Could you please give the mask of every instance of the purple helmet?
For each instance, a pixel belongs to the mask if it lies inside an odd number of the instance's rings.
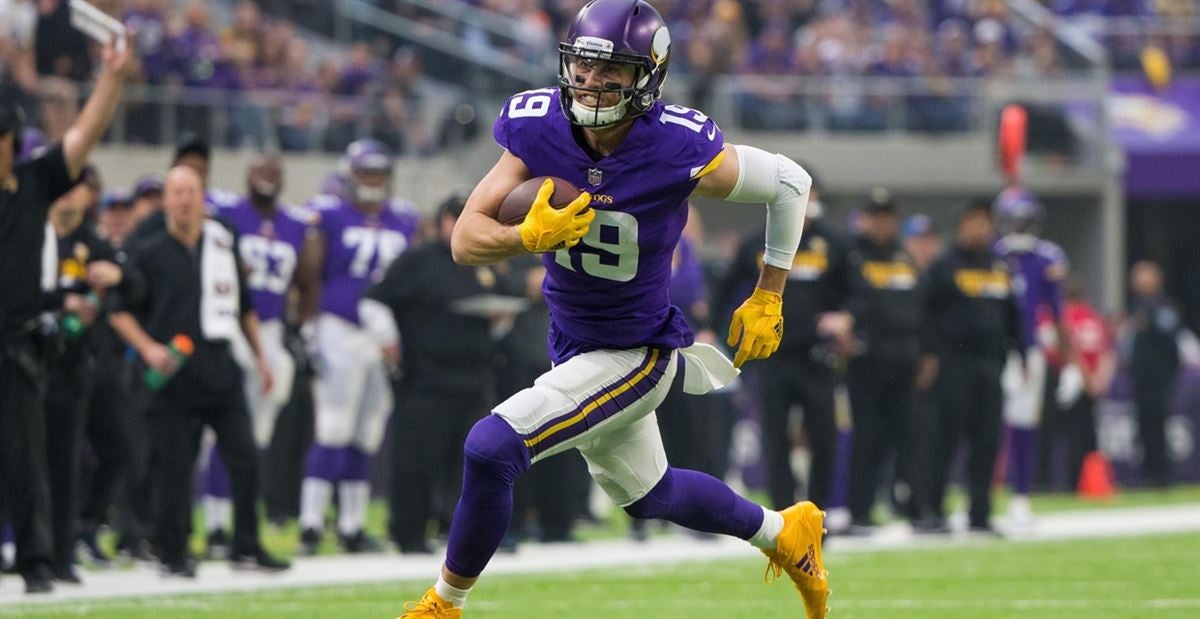
[[[391,175],[393,164],[393,157],[389,149],[380,141],[368,138],[355,141],[347,147],[346,154],[349,164],[349,172],[346,176],[345,189],[345,196],[358,202],[369,203],[381,203],[386,201],[390,195]],[[363,172],[383,172],[388,176],[383,185],[375,187],[364,186],[360,183],[358,175]]]
[[[564,113],[573,124],[589,127],[604,127],[635,117],[647,111],[660,99],[667,73],[671,40],[666,23],[656,9],[643,0],[593,0],[581,9],[570,26],[565,41],[559,44],[560,61],[559,76],[560,100]],[[634,69],[634,79],[630,88],[612,80],[593,87],[584,86],[586,78],[578,75],[578,68],[589,72],[596,61],[632,65]],[[620,92],[622,98],[616,105],[602,108],[598,106],[600,96],[607,92]],[[596,96],[596,107],[574,100],[577,93],[587,93]]]
[[[1041,216],[1041,206],[1035,196],[1020,187],[1011,187],[1004,190],[998,195],[993,204],[993,211],[1005,228],[1018,231],[1023,231]]]

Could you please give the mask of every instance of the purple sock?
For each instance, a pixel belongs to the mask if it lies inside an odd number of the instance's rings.
[[[369,477],[369,470],[370,456],[359,449],[355,447],[347,447],[342,450],[342,458],[340,480],[345,481],[366,481]]]
[[[530,465],[530,454],[519,434],[500,417],[492,414],[476,423],[466,439],[462,493],[455,510],[450,530],[445,566],[454,574],[468,578],[478,577],[494,554],[507,530],[512,515],[513,483]]]
[[[670,467],[664,476],[647,495],[625,508],[630,515],[639,518],[660,518],[697,531],[729,535],[748,540],[761,528],[763,520],[763,508],[741,497],[721,481],[710,475],[692,470]]]
[[[1010,427],[1010,469],[1012,473],[1012,484],[1015,494],[1029,494],[1031,490],[1033,473],[1035,467],[1036,449],[1036,429]]]
[[[0,543],[15,543],[15,535],[13,526],[8,523],[4,523],[0,528]]]
[[[205,479],[205,495],[227,499],[232,497],[230,474],[215,445],[209,451],[208,464]]]
[[[314,443],[310,449],[307,459],[305,477],[321,479],[332,483],[338,481],[338,477],[341,470],[341,457],[339,448],[333,448]]]

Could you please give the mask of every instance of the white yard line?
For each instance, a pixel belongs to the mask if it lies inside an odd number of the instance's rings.
[[[429,580],[435,578],[442,559],[440,555],[417,557],[392,554],[300,558],[289,572],[274,575],[234,571],[225,563],[203,563],[197,580],[163,579],[152,566],[143,565],[123,570],[85,572],[83,586],[59,585],[52,595],[25,596],[21,578],[7,575],[0,582],[0,606],[99,600],[110,598],[155,596],[394,581]],[[685,536],[670,536],[639,544],[624,539],[583,544],[523,545],[517,554],[497,556],[488,566],[488,574],[508,574],[571,571],[592,568],[630,567],[759,556],[756,550],[738,539],[698,541]],[[1019,542],[1129,536],[1200,531],[1200,503],[1162,507],[1120,508],[1043,515],[1031,532],[1013,540]],[[961,535],[934,538],[914,537],[904,526],[885,527],[871,538],[832,538],[826,545],[828,555],[938,547],[987,542]],[[883,600],[853,602],[865,608],[877,604],[891,604],[890,608],[911,604],[977,604],[979,609],[992,604],[1064,604],[1063,608],[1074,608],[1077,601],[928,601]],[[1196,600],[1152,600],[1144,603],[1155,608],[1194,608],[1200,605]]]

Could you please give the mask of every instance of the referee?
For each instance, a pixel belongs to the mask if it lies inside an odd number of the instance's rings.
[[[69,190],[81,173],[91,151],[106,130],[116,110],[131,52],[116,50],[111,44],[103,52],[103,65],[92,95],[72,126],[64,133],[62,141],[37,157],[14,165],[22,129],[20,111],[0,102],[0,291],[0,375],[0,498],[16,531],[17,567],[30,593],[50,592],[53,588],[50,571],[50,510],[46,463],[43,406],[46,378],[37,318],[42,308],[41,267],[45,223],[50,204]]]
[[[168,173],[164,186],[164,204],[167,215],[166,229],[146,237],[131,254],[126,270],[128,292],[109,323],[138,353],[150,370],[170,376],[164,387],[150,396],[149,415],[159,498],[157,542],[163,575],[195,577],[195,565],[187,551],[192,501],[192,475],[205,424],[215,429],[222,459],[228,465],[233,483],[235,524],[232,559],[234,567],[278,571],[289,565],[268,555],[260,546],[257,513],[257,453],[244,397],[242,371],[231,354],[230,342],[241,330],[255,354],[262,384],[269,390],[272,379],[259,342],[257,317],[249,303],[249,292],[237,260],[237,245],[232,232],[205,216],[202,181],[195,169],[178,165]],[[163,343],[183,334],[195,342],[192,355],[181,361]]]

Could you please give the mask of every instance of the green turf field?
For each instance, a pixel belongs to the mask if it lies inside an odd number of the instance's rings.
[[[949,618],[1019,618],[1074,619],[1196,618],[1200,610],[1200,533],[1097,541],[1030,543],[982,542],[950,548],[834,555],[828,558],[833,588],[831,619]],[[760,619],[804,617],[802,607],[787,581],[768,587],[762,583],[763,561],[735,561],[658,567],[587,571],[538,576],[500,576],[483,580],[471,597],[468,618],[523,619],[537,618],[608,619],[621,618]],[[404,599],[420,595],[427,582],[347,587],[275,590],[266,592],[99,601],[0,610],[0,616],[57,617],[88,616],[126,619],[168,617],[275,618],[394,617]]]
[[[1100,501],[1084,500],[1073,494],[1065,493],[1034,494],[1032,500],[1035,514],[1082,510],[1140,506],[1148,507],[1200,502],[1200,485],[1181,485],[1166,489],[1123,489],[1111,499]],[[582,541],[623,538],[629,533],[629,518],[620,510],[613,510],[608,519],[599,523],[582,526],[575,532]],[[298,547],[299,527],[293,520],[287,527],[278,528],[267,526],[264,521],[264,542],[269,549],[288,557],[294,556]],[[386,539],[387,506],[383,501],[375,501],[369,506],[367,531],[381,539]],[[197,509],[194,518],[193,552],[200,556],[204,550],[204,531],[202,510]],[[1003,515],[1008,503],[1008,491],[997,492],[993,510],[996,515]],[[335,554],[337,550],[335,535],[326,535],[320,554]],[[956,505],[966,500],[960,491],[951,491],[948,500],[948,505]],[[891,517],[881,505],[876,516],[878,522],[886,522]],[[761,503],[768,502],[764,493],[751,493],[750,498]],[[115,541],[110,538],[104,541],[111,552]],[[651,526],[650,535],[658,535],[658,530]]]

